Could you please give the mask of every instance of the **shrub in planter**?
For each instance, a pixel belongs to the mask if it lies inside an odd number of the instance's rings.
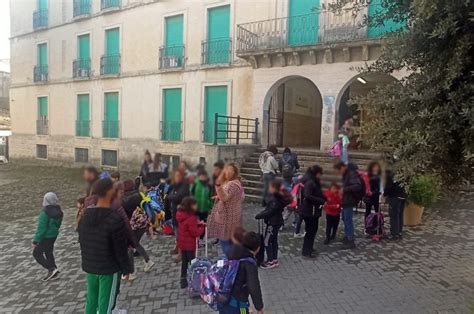
[[[420,224],[422,215],[425,207],[429,207],[437,200],[440,190],[438,181],[436,177],[423,175],[413,177],[409,184],[408,191],[408,203],[404,212],[404,222],[406,225],[413,226]]]

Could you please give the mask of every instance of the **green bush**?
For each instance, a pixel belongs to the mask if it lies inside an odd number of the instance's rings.
[[[419,176],[415,176],[410,182],[408,189],[408,200],[413,203],[425,207],[429,207],[437,200],[440,190],[439,186],[439,182],[436,177],[424,175]]]

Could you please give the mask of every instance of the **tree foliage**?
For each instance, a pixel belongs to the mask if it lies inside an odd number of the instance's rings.
[[[472,180],[474,161],[473,151],[474,133],[474,79],[474,0],[381,0],[382,8],[374,18],[364,20],[367,25],[380,25],[388,18],[398,21],[407,20],[407,27],[402,31],[389,34],[383,41],[381,56],[364,70],[391,73],[395,70],[406,70],[409,74],[399,82],[391,83],[377,88],[364,97],[357,99],[357,103],[366,110],[371,119],[363,126],[368,137],[368,141],[373,149],[387,151],[396,161],[395,165],[398,177],[407,182],[413,176],[422,174],[435,175],[445,184],[457,184]],[[334,9],[351,1],[338,1]],[[353,3],[355,8],[360,5],[360,0]]]

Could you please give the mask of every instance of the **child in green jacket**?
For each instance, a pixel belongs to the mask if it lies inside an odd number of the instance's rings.
[[[49,192],[44,195],[43,204],[42,202],[43,207],[40,212],[38,220],[38,224],[33,243],[33,255],[37,262],[46,269],[48,270],[48,274],[41,280],[46,281],[53,279],[57,279],[59,272],[56,265],[53,252],[54,250],[54,244],[59,232],[63,217],[63,213],[61,208],[58,204],[59,200],[55,193]]]
[[[201,221],[207,221],[208,213],[212,206],[212,188],[209,182],[209,178],[207,173],[203,168],[197,173],[197,177],[191,189],[191,193],[196,200],[198,209],[198,215]]]

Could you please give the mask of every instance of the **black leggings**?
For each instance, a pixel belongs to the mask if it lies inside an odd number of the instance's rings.
[[[54,252],[54,244],[57,238],[47,238],[49,239],[44,239],[35,247],[33,251],[33,255],[36,261],[42,266],[49,271],[52,271],[57,268],[55,263]]]
[[[278,233],[281,226],[275,226],[267,225],[265,234],[264,243],[267,255],[267,261],[273,261],[278,259]]]
[[[146,231],[146,228],[142,228],[144,229],[133,230],[133,236],[135,237],[136,245],[136,251],[144,258],[145,262],[148,262],[149,260],[149,256],[146,251],[140,243],[140,241],[142,237]]]
[[[340,215],[334,215],[336,216],[326,214],[326,238],[329,239],[335,239],[335,238],[337,231],[338,226],[340,221]]]
[[[181,251],[182,260],[181,269],[181,279],[186,278],[187,278],[187,273],[188,267],[191,262],[195,257],[195,251]]]
[[[376,200],[370,200],[366,202],[365,203],[366,207],[365,214],[365,220],[371,214],[371,210],[374,209],[374,212],[377,213],[379,212],[379,203],[378,199]]]

